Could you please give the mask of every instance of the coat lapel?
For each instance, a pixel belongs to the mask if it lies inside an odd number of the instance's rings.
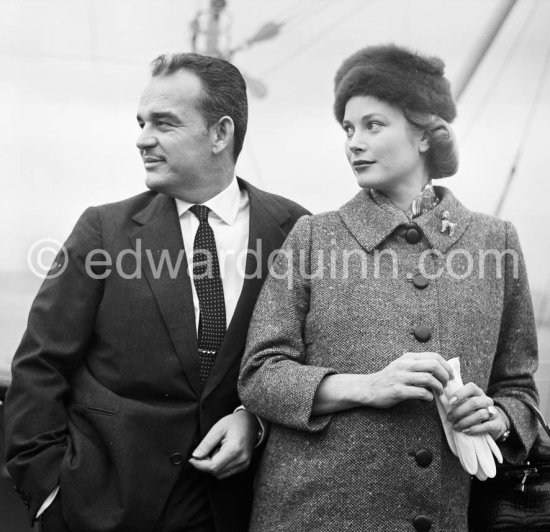
[[[195,320],[192,293],[177,210],[173,199],[159,193],[149,204],[149,205],[135,216],[134,220],[139,226],[131,235],[131,240],[135,250],[141,249],[142,268],[158,305],[179,360],[188,378],[190,385],[198,396],[200,392],[200,384]],[[172,273],[166,262],[162,263],[162,258],[169,259],[173,267]]]
[[[276,209],[268,195],[257,189],[243,180],[239,179],[239,185],[247,190],[249,197],[250,212],[248,250],[249,250],[246,262],[246,276],[238,303],[203,393],[205,397],[219,384],[227,372],[236,364],[240,364],[240,358],[244,349],[249,324],[254,306],[269,268],[269,258],[272,252],[279,249],[286,238],[286,234],[282,227],[290,218],[290,212]]]
[[[368,190],[363,189],[358,192],[354,198],[340,208],[339,213],[342,220],[352,234],[359,243],[367,252],[371,252],[375,248],[393,232],[398,226],[410,223],[406,214],[393,205],[387,204],[378,205],[372,198]]]

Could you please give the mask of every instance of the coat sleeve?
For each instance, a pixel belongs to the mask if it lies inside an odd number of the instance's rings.
[[[516,231],[511,223],[506,222],[506,250],[504,268],[505,288],[504,303],[496,354],[493,364],[487,395],[493,397],[495,404],[502,408],[510,418],[513,437],[509,440],[510,444],[502,444],[502,450],[505,458],[512,463],[524,460],[536,436],[536,423],[530,411],[523,402],[538,403],[538,395],[533,376],[538,364],[538,354],[535,321],[524,260]]]
[[[12,381],[6,397],[5,412],[7,466],[19,493],[33,518],[42,503],[58,484],[60,465],[68,443],[67,417],[64,402],[69,392],[70,376],[83,359],[87,345],[92,336],[97,308],[101,299],[103,285],[97,274],[86,270],[86,257],[89,252],[102,248],[99,218],[96,209],[90,208],[82,215],[58,256],[32,304],[26,330],[12,363]]]
[[[246,408],[272,422],[300,430],[314,432],[322,430],[330,421],[331,415],[312,416],[313,399],[321,380],[326,376],[337,372],[330,368],[310,366],[306,364],[306,347],[302,338],[310,300],[310,281],[308,277],[310,261],[311,217],[305,215],[297,222],[276,258],[258,299],[249,328],[247,343],[242,362],[239,383],[239,391],[241,399]]]

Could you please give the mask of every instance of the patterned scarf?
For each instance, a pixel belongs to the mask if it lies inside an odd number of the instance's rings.
[[[440,201],[435,192],[434,188],[429,180],[422,190],[413,200],[406,215],[411,219],[415,218],[430,210],[434,209]],[[394,204],[389,197],[383,193],[375,189],[371,189],[370,192],[371,196],[376,203],[380,205],[389,204]]]
[[[414,219],[422,214],[435,208],[435,207],[440,201],[435,192],[434,188],[430,180],[424,187],[420,193],[414,198],[410,206],[410,213]]]

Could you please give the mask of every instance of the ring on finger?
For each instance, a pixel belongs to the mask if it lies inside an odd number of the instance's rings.
[[[497,415],[497,411],[496,407],[492,406],[488,406],[486,410],[487,410],[489,416],[488,421],[492,421]]]
[[[491,412],[488,407],[484,408],[481,408],[477,411],[480,412],[482,416],[481,423],[485,423],[490,421],[492,420],[492,416]]]

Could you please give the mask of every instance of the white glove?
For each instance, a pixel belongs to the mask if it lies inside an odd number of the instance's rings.
[[[496,473],[496,467],[493,455],[500,464],[503,460],[502,454],[490,434],[476,435],[469,435],[453,429],[451,423],[446,419],[451,407],[449,400],[463,385],[460,372],[460,366],[459,357],[448,360],[454,374],[454,378],[450,380],[444,390],[445,393],[441,396],[434,394],[438,410],[450,449],[459,459],[463,468],[469,473],[481,480],[494,477]]]

